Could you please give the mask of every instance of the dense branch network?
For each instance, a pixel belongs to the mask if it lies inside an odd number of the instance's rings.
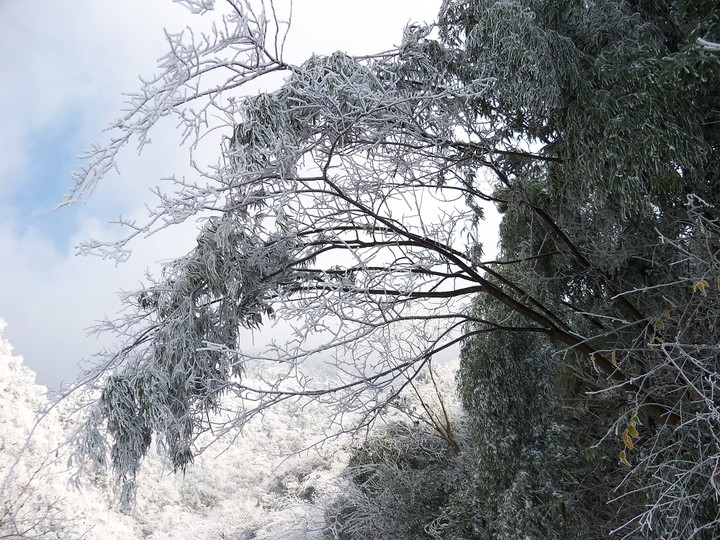
[[[488,333],[540,336],[556,345],[554,354],[583,359],[577,379],[588,380],[587,365],[603,373],[592,382],[598,393],[622,396],[658,426],[682,426],[689,407],[708,417],[714,415],[716,382],[702,367],[704,350],[680,339],[688,334],[678,321],[675,343],[657,341],[661,324],[669,337],[671,325],[657,296],[649,297],[650,288],[662,289],[675,305],[690,308],[697,297],[687,297],[687,284],[708,284],[697,272],[715,272],[697,253],[698,236],[718,227],[696,210],[704,205],[688,197],[690,221],[672,223],[667,238],[654,249],[654,264],[672,277],[635,284],[610,262],[598,260],[603,242],[621,234],[608,225],[606,238],[584,246],[573,237],[585,234],[572,220],[604,204],[603,197],[634,201],[630,195],[591,190],[573,209],[555,208],[537,201],[552,200],[547,185],[537,189],[537,178],[560,177],[576,149],[563,147],[562,137],[540,122],[531,130],[522,110],[503,117],[495,92],[498,81],[475,65],[458,67],[460,54],[433,34],[435,27],[409,26],[398,49],[356,59],[340,52],[295,66],[284,63],[281,52],[287,27],[272,4],[225,1],[228,12],[209,37],[168,36],[172,51],[161,63],[163,71],[131,99],[126,115],[111,126],[112,143],[92,149],[65,204],[91,193],[100,178],[114,166],[118,150],[135,137],[141,149],[159,118],[174,114],[192,148],[211,128],[210,111],[225,121],[220,164],[202,172],[206,185],[179,182],[175,195],[158,194],[161,202],[144,225],[129,223],[131,234],[117,242],[87,242],[80,250],[124,260],[130,239],[198,216],[204,221],[193,252],[165,266],[162,275],[142,290],[127,295],[125,317],[104,326],[127,341],[104,358],[101,370],[92,375],[102,392],[79,438],[80,454],[104,462],[108,427],[112,466],[132,492],[132,481],[154,436],[180,470],[192,461],[199,432],[235,429],[273,405],[288,400],[316,400],[328,405],[336,420],[327,433],[353,432],[369,425],[407,389],[440,352]],[[506,212],[507,245],[497,261],[482,260],[483,206],[489,202]],[[243,86],[276,70],[288,74],[285,84],[275,92],[237,99]],[[275,320],[288,324],[287,334],[258,347],[250,344],[249,333]],[[331,364],[334,374],[323,380],[313,378],[307,365]],[[675,276],[677,253],[685,248],[687,275]],[[224,411],[223,396],[238,397],[242,407]],[[435,424],[449,441],[450,429],[436,412]],[[512,244],[513,223],[528,236]],[[198,13],[210,8],[205,2],[187,1]],[[477,296],[492,299],[478,308],[470,305]],[[693,368],[676,368],[681,357]],[[250,385],[246,374],[262,374]],[[627,222],[621,207],[617,223]]]

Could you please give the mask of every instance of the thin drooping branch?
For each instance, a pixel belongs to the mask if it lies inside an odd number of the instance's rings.
[[[114,165],[118,151],[135,137],[141,149],[159,119],[174,114],[191,148],[210,128],[210,111],[226,119],[221,162],[203,171],[202,182],[178,181],[176,194],[161,194],[145,225],[120,220],[132,232],[120,241],[87,243],[82,250],[123,260],[130,240],[197,216],[204,217],[194,250],[165,266],[161,275],[125,300],[129,308],[120,318],[105,325],[125,340],[89,379],[102,391],[82,435],[81,454],[105,453],[108,439],[116,474],[130,486],[153,437],[158,438],[178,470],[190,464],[199,432],[237,429],[275,404],[290,400],[320,401],[331,410],[335,432],[343,433],[369,426],[403,390],[409,388],[434,357],[474,337],[495,333],[522,336],[537,334],[555,340],[558,350],[573,350],[603,371],[605,389],[632,396],[642,410],[670,427],[681,424],[677,408],[650,382],[655,374],[624,369],[605,354],[607,339],[632,326],[652,324],[623,294],[623,289],[596,267],[549,212],[526,198],[521,201],[542,223],[548,249],[483,264],[480,244],[484,202],[509,203],[482,174],[485,170],[512,192],[512,168],[497,160],[541,168],[566,165],[559,157],[531,152],[479,116],[491,82],[480,78],[468,82],[449,70],[452,63],[437,59],[444,47],[428,38],[428,28],[408,28],[400,49],[359,59],[336,53],[328,57],[315,56],[300,66],[288,66],[282,59],[285,27],[271,2],[268,10],[252,10],[250,3],[228,0],[232,11],[208,38],[168,36],[172,51],[162,63],[163,71],[132,98],[125,116],[112,126],[112,142],[91,151],[66,204],[86,195]],[[572,261],[604,291],[635,320],[608,323],[607,327],[583,336],[577,311],[564,297],[549,301],[512,273],[557,258]],[[276,70],[288,72],[288,79],[278,91],[237,99],[239,88]],[[506,309],[498,316],[472,314],[471,301],[483,294]],[[453,445],[448,415],[440,397],[441,414],[424,406],[436,429]],[[316,380],[309,365],[332,364],[334,377]],[[223,397],[233,395],[242,406],[226,412]],[[582,319],[602,320],[602,313],[582,313]],[[274,321],[287,328],[260,332]],[[252,383],[246,374],[261,373]],[[257,344],[246,331],[257,332]]]

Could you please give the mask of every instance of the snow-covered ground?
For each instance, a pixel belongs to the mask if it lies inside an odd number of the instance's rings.
[[[63,445],[79,419],[68,415],[71,404],[57,406],[37,422],[36,411],[47,408],[46,388],[35,385],[33,372],[23,365],[21,357],[13,356],[11,347],[1,336],[5,323],[0,319],[0,482],[0,537],[25,534],[19,538],[146,539],[259,539],[321,538],[325,509],[340,491],[348,489],[341,476],[349,455],[350,440],[344,439],[332,440],[314,450],[302,451],[327,423],[327,416],[317,404],[301,408],[291,405],[273,408],[262,418],[255,418],[235,440],[220,440],[199,456],[184,476],[174,474],[157,454],[151,454],[145,461],[140,477],[136,504],[128,515],[119,512],[111,484],[106,477],[93,482],[86,478],[80,491],[70,485],[73,469],[67,467],[70,449]]]

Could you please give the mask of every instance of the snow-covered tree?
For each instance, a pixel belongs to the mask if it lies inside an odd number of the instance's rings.
[[[51,450],[59,441],[42,433],[37,437],[27,438],[35,429],[36,412],[46,402],[42,389],[34,385],[34,374],[22,364],[22,358],[12,356],[11,346],[0,337],[0,427],[0,517],[0,538],[48,538],[50,533],[63,533],[67,525],[67,518],[63,511],[60,494],[51,495],[38,488],[53,468]],[[0,334],[5,327],[5,322],[0,318]]]
[[[488,117],[511,140],[528,137],[552,160],[542,163],[504,157],[494,166],[498,178],[493,195],[502,214],[500,257],[487,269],[492,281],[553,321],[529,332],[489,332],[466,341],[459,376],[462,398],[474,425],[476,464],[491,532],[503,538],[575,536],[585,538],[644,534],[652,538],[712,538],[718,526],[716,474],[718,457],[716,383],[718,363],[712,295],[718,294],[716,237],[720,164],[720,134],[718,128],[720,57],[702,46],[698,38],[716,38],[720,30],[715,2],[649,2],[447,1],[441,18],[445,37],[461,50],[464,78],[490,73],[496,77],[481,104]],[[528,318],[516,308],[489,295],[477,296],[473,314],[520,328]],[[578,338],[575,344],[557,335],[556,327]]]
[[[81,493],[70,488],[70,473],[67,466],[68,449],[65,443],[76,421],[64,406],[56,407],[48,400],[45,387],[34,384],[35,374],[23,364],[23,358],[12,355],[11,345],[0,336],[0,538],[16,540],[72,540],[80,538],[91,540],[113,537],[133,538],[133,529],[129,519],[109,509],[113,502],[111,494],[102,489],[91,489]],[[5,322],[0,318],[0,333],[5,328]]]
[[[718,482],[716,310],[710,296],[718,288],[717,226],[719,155],[720,64],[717,9],[711,1],[445,0],[436,26],[408,25],[398,48],[367,57],[314,56],[299,66],[286,63],[282,54],[289,17],[271,2],[218,2],[218,22],[209,36],[169,36],[171,51],[161,62],[162,73],[145,84],[113,127],[112,143],[92,149],[66,203],[90,193],[125,144],[136,137],[141,148],[158,119],[175,115],[191,147],[211,130],[225,129],[218,164],[202,171],[202,183],[179,182],[175,194],[163,194],[145,226],[127,222],[132,234],[117,242],[89,242],[82,251],[124,259],[129,239],[195,217],[203,218],[195,250],[166,265],[161,276],[127,298],[125,317],[105,325],[122,339],[93,378],[102,391],[79,438],[79,454],[102,466],[108,459],[131,497],[134,479],[154,436],[177,470],[192,462],[199,434],[242,427],[251,417],[285,401],[320,402],[332,412],[328,434],[366,428],[428,368],[434,356],[461,341],[464,345],[459,384],[472,424],[474,463],[491,533],[501,538],[628,535],[635,531],[664,538],[711,537],[717,525]],[[483,203],[494,202],[503,215],[500,258],[485,261],[481,242]],[[258,329],[271,320],[287,321],[293,332],[258,349],[245,345],[242,329]],[[243,98],[242,87],[275,71],[285,73],[285,83],[276,91]],[[317,358],[334,366],[335,378],[314,380],[305,368]],[[255,385],[243,373],[258,366],[280,366]],[[211,2],[183,1],[199,14],[212,9]],[[221,415],[227,395],[236,406]]]
[[[233,434],[218,439],[209,433],[199,439],[202,446],[214,443],[212,450],[198,457],[193,468],[184,475],[174,475],[163,457],[151,451],[143,464],[135,506],[130,514],[122,513],[117,506],[113,486],[105,474],[87,478],[79,490],[70,483],[74,470],[67,468],[68,448],[63,444],[75,428],[78,416],[70,414],[76,405],[67,399],[55,405],[47,400],[45,388],[34,384],[34,372],[23,366],[22,357],[12,356],[10,344],[0,339],[0,537],[9,540],[104,540],[109,538],[165,540],[243,538],[295,540],[321,539],[330,528],[326,523],[326,509],[348,485],[340,476],[349,458],[343,443],[327,444],[313,452],[304,452],[309,433],[322,433],[328,415],[317,405],[302,410],[287,402],[248,423],[240,440]],[[433,392],[428,393],[426,380],[415,385],[427,404],[432,404]],[[452,382],[442,370],[434,377],[446,389]],[[397,410],[394,415],[384,415],[388,422],[409,417]],[[449,411],[457,410],[456,402],[448,401]],[[415,403],[411,399],[404,408],[410,411]]]

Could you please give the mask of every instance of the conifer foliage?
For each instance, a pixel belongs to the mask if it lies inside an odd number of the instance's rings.
[[[720,23],[712,1],[444,0],[436,25],[407,27],[399,48],[359,59],[338,53],[293,66],[282,59],[288,17],[274,4],[227,0],[214,6],[222,20],[200,41],[170,35],[171,52],[161,62],[162,73],[131,98],[128,113],[113,126],[115,138],[90,152],[66,204],[92,191],[123,145],[136,137],[142,146],[157,119],[174,115],[191,142],[215,127],[210,118],[227,118],[219,165],[204,171],[205,184],[180,183],[175,195],[162,195],[147,224],[118,242],[88,242],[83,251],[124,259],[131,237],[195,217],[205,217],[194,251],[166,266],[160,278],[128,297],[125,317],[106,326],[125,340],[106,359],[94,380],[103,390],[79,439],[79,455],[101,465],[109,458],[130,499],[138,465],[155,437],[178,470],[191,464],[198,435],[210,429],[234,429],[275,404],[290,400],[314,400],[334,411],[336,432],[365,428],[425,370],[433,356],[459,342],[464,346],[458,384],[471,424],[466,451],[472,460],[483,525],[494,538],[626,537],[711,538],[718,526],[719,465],[717,324],[720,146]],[[498,259],[484,260],[481,240],[483,205],[492,202],[503,215]],[[274,319],[292,322],[293,334],[259,350],[246,347],[241,328],[257,329]],[[279,90],[241,99],[242,86],[274,71],[287,75]],[[336,378],[316,382],[303,367],[318,356],[336,367]],[[281,365],[261,385],[245,385],[244,369],[256,365]],[[218,417],[226,395],[236,395],[244,405]],[[183,1],[199,14],[213,8],[208,2]]]

